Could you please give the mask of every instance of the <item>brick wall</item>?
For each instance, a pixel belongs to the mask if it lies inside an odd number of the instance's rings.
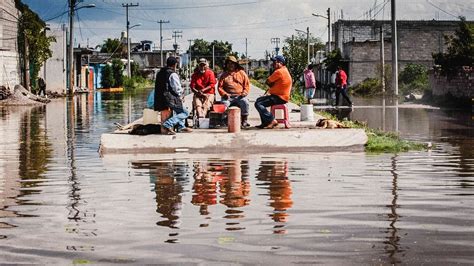
[[[434,72],[429,74],[429,79],[430,87],[432,91],[434,97],[441,97],[449,95],[462,99],[470,99],[474,98],[474,73],[471,69],[471,71],[458,74],[458,76],[449,80],[444,76],[439,75],[439,74]]]
[[[9,86],[12,90],[15,85],[20,83],[20,76],[19,59],[17,43],[17,30],[18,32],[17,24],[19,13],[15,6],[14,0],[1,0],[0,3],[0,85],[5,86]]]

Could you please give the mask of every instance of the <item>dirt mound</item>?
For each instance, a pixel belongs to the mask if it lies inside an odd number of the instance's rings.
[[[51,101],[47,98],[37,96],[33,94],[20,85],[16,85],[12,94],[9,89],[4,87],[0,90],[0,94],[3,95],[0,99],[0,105],[43,105]]]

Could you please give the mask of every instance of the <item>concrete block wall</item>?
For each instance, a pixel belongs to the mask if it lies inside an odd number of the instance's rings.
[[[18,32],[17,22],[19,17],[19,13],[15,6],[14,0],[2,0],[0,3],[0,86],[9,86],[12,90],[15,85],[20,84],[20,70],[18,49],[17,42],[17,30]]]
[[[41,69],[39,75],[44,78],[47,86],[47,91],[50,91],[60,93],[65,93],[67,85],[67,65],[66,67],[67,49],[66,39],[67,33],[67,29],[65,25],[62,25],[56,28],[51,28],[51,31],[47,31],[47,36],[55,36],[56,42],[51,42],[52,57],[48,59]]]
[[[471,71],[467,73],[461,73],[456,77],[449,80],[444,76],[442,76],[436,73],[430,73],[429,78],[430,87],[432,90],[433,96],[437,96],[442,97],[448,95],[453,96],[457,98],[466,99],[470,100],[470,99],[474,98],[474,73],[471,69]]]

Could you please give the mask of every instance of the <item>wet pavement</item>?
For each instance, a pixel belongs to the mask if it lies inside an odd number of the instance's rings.
[[[368,154],[361,152],[314,153],[207,154],[139,155],[133,156],[117,155],[100,158],[98,152],[100,134],[114,130],[114,121],[124,124],[139,118],[146,99],[146,93],[133,95],[99,93],[78,96],[72,101],[58,99],[44,107],[0,107],[0,262],[5,263],[73,264],[86,263],[104,264],[109,263],[228,264],[232,263],[285,265],[302,263],[311,264],[422,264],[471,264],[474,259],[474,130],[471,113],[425,109],[386,110],[355,108],[353,112],[339,114],[390,130],[398,128],[403,137],[434,142],[434,150],[393,154]]]

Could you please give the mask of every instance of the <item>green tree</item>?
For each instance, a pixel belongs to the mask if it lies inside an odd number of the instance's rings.
[[[213,54],[212,56],[213,45],[214,49],[215,65],[222,69],[225,57],[232,55],[238,57],[237,53],[232,51],[232,44],[228,42],[220,41],[215,40],[211,42],[201,39],[196,39],[191,47],[191,52],[193,60],[201,58],[206,58],[210,62],[212,62]]]
[[[36,82],[40,68],[46,60],[52,56],[52,52],[50,48],[51,43],[56,41],[54,37],[46,37],[46,24],[40,19],[38,15],[31,10],[27,5],[23,4],[20,0],[15,0],[16,7],[21,13],[18,22],[18,46],[20,55],[20,59],[23,67],[24,63],[24,56],[26,52],[25,47],[25,43],[28,50],[27,54],[30,71],[30,78],[33,87],[36,87]]]
[[[140,76],[140,72],[139,65],[137,62],[131,62],[131,73],[132,77],[136,77]]]
[[[441,66],[441,70],[443,74],[449,77],[457,74],[461,66],[474,66],[474,23],[468,22],[466,21],[465,17],[460,17],[459,28],[455,32],[454,36],[445,36],[445,41],[448,46],[447,53],[438,53],[433,55],[436,64]]]
[[[345,68],[342,59],[343,59],[342,56],[340,49],[337,49],[333,50],[329,53],[324,61],[325,64],[328,71],[332,72],[336,72],[338,66]]]
[[[104,68],[102,70],[101,84],[102,88],[112,88],[115,82],[113,73],[112,68],[112,66],[108,64],[106,64]]]
[[[123,73],[124,65],[120,59],[113,59],[112,62],[112,70],[114,81],[113,87],[121,87],[123,84],[124,80]]]
[[[303,74],[304,69],[306,68],[308,64],[307,60],[308,50],[306,34],[298,33],[298,35],[293,38],[286,38],[284,42],[283,51],[283,55],[286,59],[286,65],[290,73],[293,78],[293,82],[296,83]],[[317,51],[323,49],[324,46],[319,38],[317,38],[310,36],[309,41],[310,43],[314,43],[314,50]]]
[[[105,40],[104,41],[102,45],[100,45],[100,52],[103,53],[113,53],[113,57],[115,58],[119,58],[126,55],[127,51],[127,48],[125,44],[120,41],[119,39],[115,38],[113,39],[109,38]]]

